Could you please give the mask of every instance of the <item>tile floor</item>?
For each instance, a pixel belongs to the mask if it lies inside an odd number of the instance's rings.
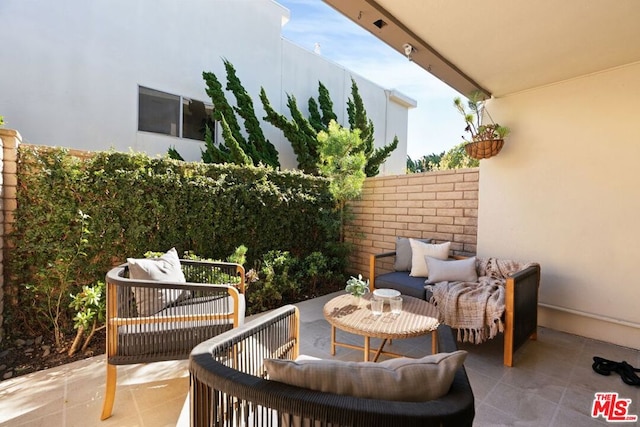
[[[461,344],[460,348],[467,350],[469,354],[465,364],[476,399],[475,426],[596,426],[609,424],[602,418],[593,419],[590,415],[595,392],[618,392],[620,398],[631,399],[629,414],[640,416],[640,388],[624,384],[617,375],[606,377],[592,372],[591,365],[594,355],[617,361],[625,360],[635,366],[640,366],[640,351],[616,346],[540,327],[537,341],[529,341],[516,354],[514,368],[502,366],[502,339],[498,338],[480,346]],[[103,355],[56,368],[0,382],[0,426],[105,426],[132,426],[148,427],[188,425],[186,402],[188,387],[187,361],[182,361],[118,367],[119,378],[113,416],[104,422],[99,420],[104,390],[105,361]],[[303,353],[320,357],[329,357],[330,329],[322,315],[322,306],[332,295],[298,304],[301,314],[301,348]],[[430,351],[430,339],[425,337],[393,341],[393,350],[415,357]],[[336,357],[346,360],[361,360],[362,352],[338,348]],[[360,344],[363,338],[338,332],[338,339]]]

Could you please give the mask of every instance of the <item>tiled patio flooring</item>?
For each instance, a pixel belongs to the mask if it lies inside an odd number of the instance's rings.
[[[625,360],[635,366],[640,366],[640,351],[616,346],[540,327],[537,341],[529,341],[516,355],[514,368],[507,368],[502,365],[502,338],[496,339],[480,346],[464,344],[461,348],[470,352],[465,364],[476,399],[476,416],[474,426],[595,426],[608,424],[603,418],[593,419],[590,414],[595,392],[618,392],[621,398],[631,399],[629,414],[640,415],[640,388],[624,384],[617,375],[606,377],[592,372],[591,365],[594,354],[615,361]],[[182,361],[118,367],[119,378],[113,416],[104,422],[99,420],[104,390],[105,361],[103,355],[64,366],[0,382],[0,426],[138,426],[145,427],[188,425],[184,404],[187,397],[188,385],[187,361]],[[301,351],[305,354],[329,358],[330,329],[322,315],[322,307],[330,295],[298,304],[301,314]],[[410,356],[419,356],[430,351],[430,339],[426,337],[394,341],[392,348]],[[347,360],[361,360],[362,352],[338,348],[336,357]],[[361,337],[338,333],[338,339],[360,344]]]

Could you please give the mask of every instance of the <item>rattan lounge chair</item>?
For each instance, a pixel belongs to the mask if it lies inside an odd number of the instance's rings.
[[[263,365],[263,358],[295,359],[298,353],[298,312],[295,306],[284,306],[247,323],[243,326],[206,341],[196,347],[190,356],[190,413],[192,426],[240,427],[253,425],[265,427],[274,426],[352,426],[373,427],[386,426],[393,427],[420,426],[471,426],[475,414],[473,394],[464,367],[458,369],[448,394],[438,399],[425,402],[407,402],[367,399],[316,391],[269,380]],[[440,352],[454,352],[457,347],[452,331],[448,326],[441,325],[438,330]]]
[[[101,417],[102,421],[110,417],[115,397],[117,365],[121,365],[184,359],[188,358],[191,351],[197,344],[240,325],[244,322],[245,305],[244,296],[244,268],[239,264],[180,260],[181,267],[187,282],[181,283],[134,280],[129,278],[127,263],[113,269],[106,274],[107,294],[107,368],[106,389]],[[154,313],[139,316],[133,289],[137,295],[153,295],[158,292],[175,292],[181,295],[179,299]]]

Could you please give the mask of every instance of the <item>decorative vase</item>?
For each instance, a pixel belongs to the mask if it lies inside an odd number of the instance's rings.
[[[366,298],[364,298],[364,294],[365,296],[369,291],[368,289],[364,289],[364,292],[361,294],[351,293],[352,300],[351,304],[357,306],[355,307],[359,307],[365,304],[366,304]]]
[[[504,144],[504,139],[493,139],[489,140],[476,141],[468,143],[464,146],[465,150],[469,156],[473,158],[478,160],[492,157],[498,154],[502,148]]]
[[[360,307],[363,301],[363,300],[362,296],[354,295],[352,295],[352,305],[355,305],[356,307]]]

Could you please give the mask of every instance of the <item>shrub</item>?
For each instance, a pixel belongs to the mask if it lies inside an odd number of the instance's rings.
[[[130,257],[139,257],[149,250],[165,250],[174,246],[181,253],[188,250],[207,258],[222,259],[243,243],[249,248],[244,254],[248,265],[252,265],[269,251],[286,249],[291,257],[303,258],[314,252],[322,252],[330,259],[340,253],[336,248],[339,221],[326,179],[308,176],[298,172],[280,172],[264,167],[191,163],[136,154],[101,152],[89,159],[82,161],[69,155],[65,149],[47,149],[22,146],[19,151],[17,202],[14,229],[9,238],[12,249],[7,260],[8,286],[6,311],[7,329],[19,327],[21,333],[40,334],[50,329],[49,300],[60,297],[60,330],[71,332],[73,313],[69,308],[71,294],[82,292],[82,286],[94,284],[112,267]],[[51,282],[57,276],[50,274],[60,257],[67,259],[63,281]],[[81,232],[85,227],[88,235],[80,256],[72,257]],[[86,226],[77,222],[79,210],[91,218]],[[333,266],[345,261],[331,260]],[[273,260],[274,271],[281,267]]]
[[[106,295],[105,282],[99,281],[93,286],[83,286],[82,291],[75,295],[71,295],[71,299],[70,308],[74,309],[76,313],[74,317],[74,327],[77,331],[76,336],[68,352],[69,357],[74,355],[84,337],[84,341],[80,351],[85,351],[96,331],[103,329],[106,325],[104,324],[106,316],[106,302],[104,296]]]

